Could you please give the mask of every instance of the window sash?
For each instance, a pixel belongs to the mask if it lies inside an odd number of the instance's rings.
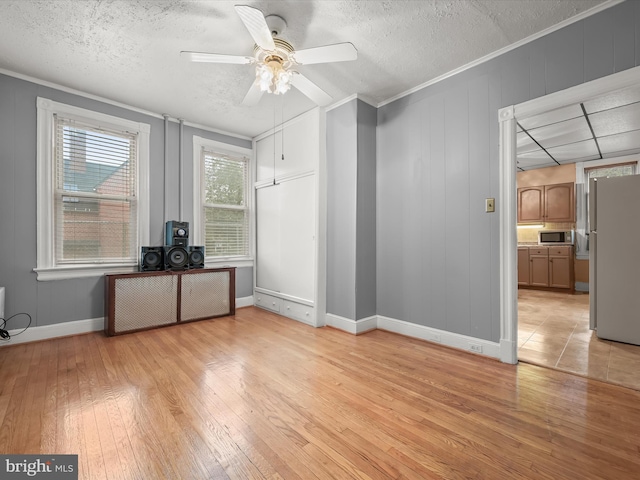
[[[207,258],[233,257],[243,257],[249,255],[249,227],[248,186],[248,159],[243,156],[234,156],[208,150],[203,147],[201,151],[201,182],[202,190],[201,207],[203,239]]]
[[[80,121],[54,115],[54,137],[53,196],[54,210],[53,243],[54,265],[117,263],[137,262],[138,236],[137,163],[138,150],[137,134],[102,128]],[[74,208],[75,205],[84,205],[89,208]]]

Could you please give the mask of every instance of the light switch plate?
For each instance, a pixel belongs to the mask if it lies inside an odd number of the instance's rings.
[[[493,198],[486,198],[485,201],[485,212],[489,213],[491,212],[495,212],[495,199]]]

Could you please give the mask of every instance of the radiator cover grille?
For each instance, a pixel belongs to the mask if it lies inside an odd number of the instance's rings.
[[[225,268],[223,269],[202,269],[180,272],[146,272],[106,276],[105,321],[105,334],[115,335],[175,324],[182,322],[235,314],[235,268]]]

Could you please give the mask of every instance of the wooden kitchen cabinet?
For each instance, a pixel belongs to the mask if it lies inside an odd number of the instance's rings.
[[[529,251],[529,247],[518,247],[518,285],[530,285]]]
[[[548,247],[529,247],[530,271],[530,286],[536,286],[549,287],[549,266]]]
[[[575,222],[575,208],[574,183],[564,183],[562,184],[523,187],[517,189],[517,219],[518,223]]]
[[[573,246],[568,245],[559,246],[518,246],[518,286],[546,289],[567,289],[573,292],[575,288],[574,273]]]
[[[544,186],[535,186],[533,187],[525,187],[517,189],[517,219],[518,223],[544,223]]]
[[[549,286],[557,288],[569,288],[571,289],[574,284],[574,276],[572,252],[572,247],[568,246],[562,246],[560,247],[549,247]]]

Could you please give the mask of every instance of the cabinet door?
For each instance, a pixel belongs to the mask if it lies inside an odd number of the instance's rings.
[[[571,260],[569,256],[549,256],[549,278],[551,287],[562,288],[571,288]]]
[[[523,187],[517,189],[517,219],[518,223],[542,223],[544,220],[544,186],[536,186],[532,187]]]
[[[518,247],[518,285],[529,285],[530,280],[530,276],[529,247]]]
[[[566,183],[565,184],[549,185],[545,186],[544,205],[545,203],[545,221],[550,222],[575,222],[574,183]]]
[[[530,286],[549,286],[549,259],[548,255],[530,254]]]

